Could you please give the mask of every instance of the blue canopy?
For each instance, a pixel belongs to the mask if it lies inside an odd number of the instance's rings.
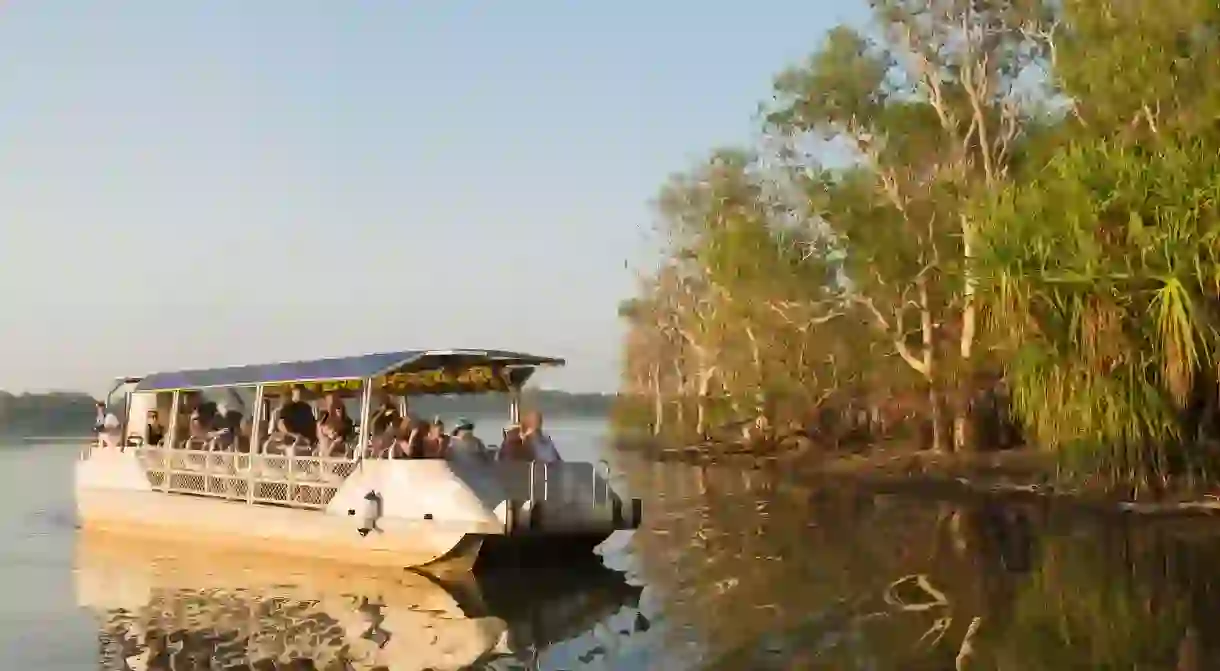
[[[150,392],[267,384],[284,384],[298,382],[361,380],[406,371],[421,365],[443,366],[455,364],[472,365],[508,365],[525,366],[564,365],[564,360],[501,350],[457,350],[413,350],[304,361],[156,373],[147,376],[135,387],[134,392]]]

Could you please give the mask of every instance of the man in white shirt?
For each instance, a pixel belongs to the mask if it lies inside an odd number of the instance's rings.
[[[533,460],[541,462],[561,462],[562,458],[550,437],[542,431],[543,421],[541,413],[537,411],[527,413],[522,424],[522,439],[533,455]]]
[[[101,423],[101,427],[98,434],[99,446],[104,447],[115,447],[120,446],[122,442],[121,429],[121,423],[117,416],[112,413],[106,413]]]

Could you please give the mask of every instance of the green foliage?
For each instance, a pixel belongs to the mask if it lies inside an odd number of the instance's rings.
[[[1118,458],[1109,465],[1119,473],[1161,467],[1160,448],[1184,439],[1182,412],[1203,369],[1214,369],[1217,344],[1217,285],[1220,188],[1220,160],[1214,147],[1202,140],[1172,139],[1130,147],[1116,140],[1082,141],[1058,151],[1045,168],[1007,186],[981,206],[990,223],[985,232],[991,315],[1009,336],[1005,344],[1014,354],[1009,365],[1019,410],[1044,446],[1069,446]]]
[[[976,406],[968,401],[992,372],[1002,372],[1029,438],[1063,455],[1069,474],[1096,475],[1112,482],[1157,482],[1186,466],[1207,466],[1217,455],[1203,446],[1220,437],[1220,6],[1210,0],[880,0],[871,3],[874,20],[863,28],[839,27],[825,35],[811,56],[776,76],[772,101],[763,106],[768,151],[717,151],[707,163],[666,186],[659,203],[672,264],[646,288],[649,310],[632,309],[627,365],[638,393],[687,399],[705,393],[700,418],[724,400],[775,393],[814,408],[835,398],[876,397],[929,399],[913,411],[939,428],[942,399],[955,415],[955,447]],[[800,306],[801,319],[783,318],[778,306]],[[728,414],[741,416],[749,403],[728,401]],[[668,345],[641,346],[649,329]]]

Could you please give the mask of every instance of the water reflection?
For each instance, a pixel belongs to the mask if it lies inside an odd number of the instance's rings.
[[[344,671],[359,669],[482,669],[541,668],[547,648],[575,639],[591,661],[611,643],[590,634],[595,628],[612,637],[632,634],[631,627],[605,627],[607,621],[642,617],[637,610],[641,588],[629,585],[620,574],[595,563],[562,571],[522,571],[485,576],[462,575],[442,580],[407,572],[371,572],[367,569],[309,566],[277,558],[243,559],[116,545],[112,540],[83,536],[78,543],[76,577],[78,601],[101,616],[100,668],[109,670],[232,669],[310,669]]]
[[[1148,669],[1187,671],[1220,668],[1220,578],[1220,521],[1147,523],[1133,518],[1084,516],[1039,503],[1012,505],[984,499],[946,500],[900,496],[849,488],[799,489],[761,473],[645,463],[620,459],[624,490],[646,499],[645,528],[610,550],[607,563],[625,568],[648,589],[641,605],[641,591],[601,565],[553,572],[434,581],[411,574],[384,576],[323,571],[281,559],[257,566],[198,556],[153,561],[129,548],[99,548],[80,544],[79,599],[102,614],[106,669],[376,669],[466,668],[737,669],[1001,670]]]
[[[1081,669],[1174,669],[1181,671],[1220,667],[1220,623],[1215,565],[1220,558],[1220,521],[1147,522],[1128,518],[1088,516],[1037,503],[1015,505],[977,498],[949,501],[889,495],[849,488],[812,490],[780,485],[776,476],[673,464],[647,464],[619,458],[631,495],[646,496],[649,515],[632,548],[639,573],[662,604],[668,648],[694,649],[688,667],[712,669],[1010,669],[1014,671]]]

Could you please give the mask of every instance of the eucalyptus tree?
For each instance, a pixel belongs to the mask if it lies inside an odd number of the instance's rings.
[[[832,30],[808,61],[777,76],[767,124],[781,135],[800,142],[812,135],[849,153],[851,168],[826,172],[807,154],[796,159],[808,167],[814,192],[830,196],[821,216],[846,242],[847,265],[855,302],[872,316],[879,334],[926,383],[934,449],[947,449],[941,410],[944,389],[956,390],[953,446],[961,450],[969,443],[966,389],[977,362],[977,278],[974,266],[980,225],[964,205],[974,191],[994,189],[1005,180],[1014,147],[1022,135],[1025,118],[1020,82],[1043,54],[1046,42],[1038,38],[1047,19],[1038,3],[949,0],[894,0],[874,3],[869,33],[844,26]],[[956,348],[946,343],[948,333],[956,336]]]

